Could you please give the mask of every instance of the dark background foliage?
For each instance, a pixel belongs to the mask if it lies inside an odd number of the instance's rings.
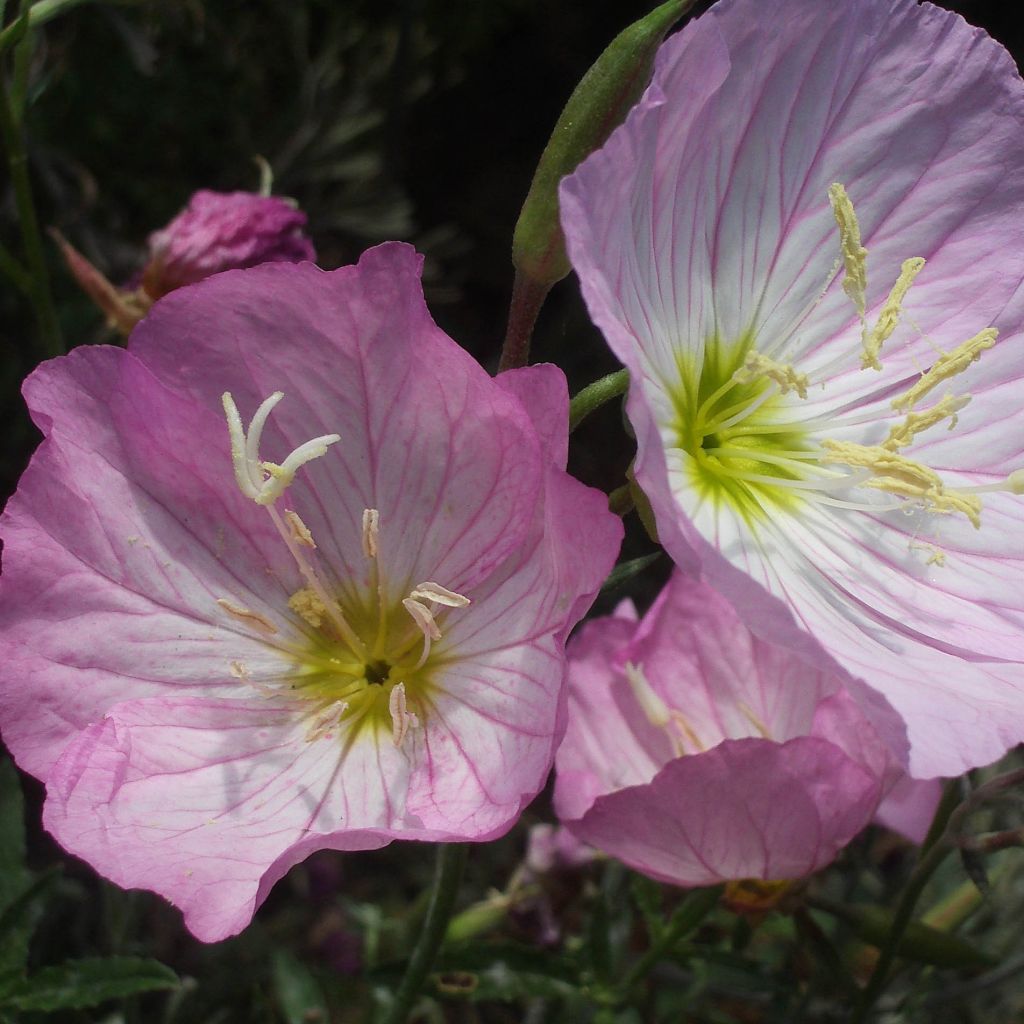
[[[127,281],[140,268],[147,234],[171,218],[196,188],[256,190],[259,154],[275,168],[275,193],[295,197],[307,214],[323,267],[352,263],[368,245],[394,237],[411,241],[426,255],[426,293],[437,323],[492,370],[496,367],[511,281],[509,254],[512,227],[547,135],[575,83],[615,33],[652,6],[638,0],[144,0],[137,3],[78,7],[41,31],[30,74],[29,157],[42,224],[56,226],[115,281]],[[116,1023],[362,1021],[371,989],[355,973],[376,962],[381,982],[419,912],[418,895],[429,873],[430,850],[400,844],[370,855],[315,857],[278,886],[251,929],[239,939],[207,949],[186,936],[176,913],[154,898],[121,893],[72,862],[51,886],[31,949],[34,967],[88,954],[144,954],[170,963],[186,981],[172,996],[134,997],[101,1011],[66,1011],[60,1019]],[[552,965],[566,952],[593,964],[623,954],[645,900],[674,901],[674,893],[629,894],[637,885],[607,866],[558,879],[504,923],[499,936],[525,949],[554,945],[547,967],[518,963],[524,982],[481,972],[471,1000],[453,973],[446,1010],[431,1009],[433,1021],[587,1020],[593,1012],[572,1001]],[[845,1010],[840,987],[825,985],[788,924],[767,924],[752,937],[731,925],[717,967],[669,973],[671,993],[707,987],[694,1021],[842,1020]],[[40,358],[30,308],[7,283],[0,285],[0,409],[0,498],[10,493],[37,439],[16,393],[20,380]],[[587,318],[572,278],[556,287],[539,321],[533,358],[561,364],[573,390],[617,366]],[[924,977],[893,1021],[1014,1020],[1024,1003],[1013,983],[947,998]],[[632,451],[614,402],[580,429],[571,468],[587,482],[608,491],[620,485]],[[836,876],[840,890],[884,901],[906,868],[906,850],[873,833],[849,851]],[[49,251],[48,255],[61,326],[68,346],[114,340]],[[523,854],[525,826],[472,859],[467,894],[503,886]],[[947,2],[1019,55],[1024,51],[1019,5],[1002,0]],[[1013,908],[1024,908],[1023,886],[1005,871],[995,880],[1005,908],[983,910],[976,930],[1012,952]],[[30,863],[40,869],[63,858],[38,827],[40,787],[26,779]],[[659,995],[649,1004],[599,1019],[627,1023],[683,1018]],[[0,237],[17,248],[13,201],[6,180],[0,190]],[[631,516],[625,557],[653,550]],[[543,800],[527,814],[526,825],[547,815]],[[649,591],[667,571],[664,563],[650,572]],[[595,942],[610,948],[586,960]]]

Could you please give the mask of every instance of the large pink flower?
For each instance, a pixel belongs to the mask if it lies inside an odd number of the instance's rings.
[[[789,652],[752,636],[723,597],[678,570],[641,623],[628,605],[613,617],[589,621],[569,646],[569,723],[556,759],[555,811],[577,836],[660,880],[693,887],[742,878],[781,879],[801,877],[823,866],[872,819],[883,793],[895,779],[888,751],[837,678],[813,668]]]
[[[995,758],[1024,736],[1024,415],[1019,393],[1024,372],[1024,88],[1006,51],[954,14],[911,0],[724,0],[662,47],[651,87],[621,129],[562,186],[563,219],[569,246],[591,313],[632,375],[629,411],[638,436],[637,479],[651,500],[661,540],[679,565],[704,577],[733,601],[753,630],[844,676],[891,746],[916,777],[952,775]]]
[[[316,848],[369,849],[396,839],[483,840],[503,833],[544,782],[564,725],[564,637],[585,610],[615,558],[622,528],[602,496],[566,475],[567,393],[561,371],[542,365],[493,380],[432,323],[423,301],[416,254],[392,243],[333,273],[283,263],[224,274],[165,298],[136,331],[129,350],[92,347],[42,366],[24,388],[36,421],[47,436],[4,515],[5,571],[2,582],[0,716],[5,739],[21,766],[47,781],[46,823],[63,845],[120,885],[153,889],[179,905],[195,935],[213,941],[242,929],[277,878]]]

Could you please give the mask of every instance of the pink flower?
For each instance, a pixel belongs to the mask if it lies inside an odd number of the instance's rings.
[[[432,323],[422,298],[418,257],[406,245],[390,244],[368,251],[359,264],[326,274],[313,266],[277,264],[222,275],[162,299],[135,333],[129,351],[91,346],[40,367],[24,388],[36,421],[47,436],[4,514],[5,572],[2,580],[0,717],[5,739],[21,766],[47,782],[46,824],[63,845],[121,886],[154,889],[180,907],[193,934],[212,941],[241,930],[278,877],[314,850],[379,848],[394,839],[485,840],[505,832],[544,782],[564,726],[564,637],[588,606],[615,558],[622,530],[602,496],[566,475],[567,392],[561,371],[542,365],[493,380]]]
[[[556,756],[555,811],[577,837],[659,880],[690,887],[746,878],[773,880],[797,878],[823,867],[869,822],[894,775],[888,752],[840,681],[751,634],[725,600],[706,585],[677,571],[642,621],[637,621],[631,605],[621,606],[615,616],[588,622],[569,645],[569,718],[566,736]]]
[[[298,262],[315,260],[315,249],[304,232],[307,216],[286,199],[239,191],[229,193],[201,190],[193,194],[185,208],[167,225],[149,236],[149,261],[143,272],[143,288],[154,300],[170,291],[228,269],[242,269],[268,262]]]
[[[109,325],[127,337],[152,306],[153,302],[169,292],[225,270],[250,268],[265,262],[296,262],[316,260],[315,249],[303,231],[308,218],[290,200],[244,192],[220,193],[204,189],[194,193],[186,207],[167,226],[149,235],[149,260],[131,285],[119,289],[56,230],[50,229],[68,269],[79,286],[105,315]]]
[[[1024,414],[1019,394],[1024,370],[1024,88],[1006,51],[956,15],[912,0],[724,0],[662,47],[652,85],[623,127],[562,186],[563,218],[569,246],[591,313],[631,373],[630,415],[638,437],[637,479],[651,501],[661,541],[677,563],[727,595],[754,631],[841,675],[902,762],[918,779],[953,774],[992,760],[1024,737]]]

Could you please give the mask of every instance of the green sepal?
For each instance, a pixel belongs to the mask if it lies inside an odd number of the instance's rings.
[[[571,269],[559,220],[558,186],[562,178],[574,171],[586,156],[599,147],[622,121],[649,82],[656,50],[673,24],[694,4],[695,0],[669,0],[619,34],[594,63],[572,93],[559,118],[538,165],[513,235],[513,262],[518,272],[532,281],[550,286],[567,275]]]

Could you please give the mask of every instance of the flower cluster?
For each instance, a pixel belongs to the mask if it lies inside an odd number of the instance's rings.
[[[142,288],[153,307],[125,349],[90,347],[40,367],[24,387],[44,440],[2,518],[6,568],[0,584],[0,725],[18,764],[47,782],[46,825],[63,845],[121,885],[151,888],[176,903],[199,938],[216,940],[244,928],[277,878],[316,849],[365,850],[404,840],[485,841],[507,832],[555,766],[559,851],[589,844],[657,879],[685,886],[798,878],[819,869],[876,817],[920,840],[937,797],[935,780],[993,760],[1024,737],[1024,420],[1017,388],[1024,371],[1024,87],[1004,50],[954,15],[914,0],[723,0],[661,47],[652,83],[624,124],[561,185],[563,230],[591,315],[631,375],[627,410],[639,445],[633,472],[676,569],[643,618],[629,601],[567,641],[614,564],[623,530],[603,496],[567,475],[568,393],[561,370],[542,364],[491,377],[432,323],[421,294],[419,257],[393,242],[330,274],[314,268],[303,215],[283,201],[203,192],[151,242]]]

